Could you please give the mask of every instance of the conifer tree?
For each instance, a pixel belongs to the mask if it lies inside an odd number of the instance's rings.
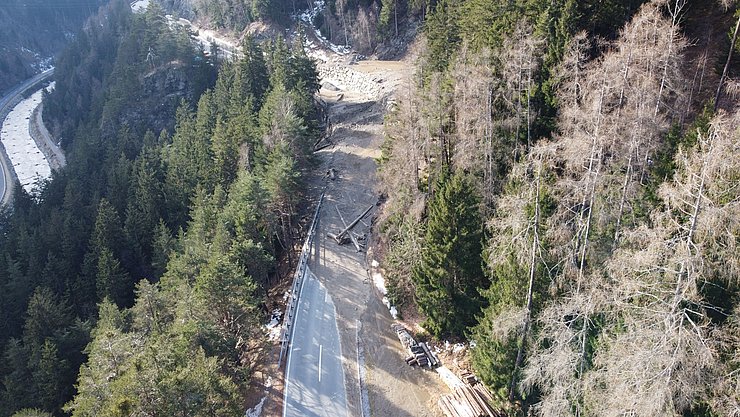
[[[255,100],[254,107],[259,108],[266,92],[269,86],[269,78],[262,48],[253,37],[247,35],[242,42],[242,46],[243,57],[237,64],[240,73],[243,81],[242,92],[243,97],[251,97]]]
[[[547,193],[543,160],[550,159],[556,152],[552,146],[540,145],[532,149],[528,158],[514,166],[504,193],[496,202],[496,212],[488,223],[490,235],[485,252],[489,273],[492,283],[485,293],[489,305],[470,334],[477,346],[472,352],[472,363],[482,380],[500,393],[502,397],[508,396],[512,400],[518,397],[518,372],[524,360],[533,316],[543,290],[543,244],[542,240],[544,219],[552,212],[554,203]]]
[[[442,71],[447,68],[453,52],[460,41],[460,29],[454,11],[454,5],[452,1],[448,0],[441,0],[437,2],[434,10],[429,16],[425,23],[425,30],[428,41],[428,53],[430,69],[434,71]]]
[[[437,189],[428,209],[428,222],[420,264],[414,271],[417,301],[422,311],[427,317],[426,325],[429,331],[436,336],[447,335],[463,335],[467,328],[474,323],[474,317],[485,304],[480,290],[489,284],[483,273],[481,257],[482,247],[482,224],[479,214],[479,201],[473,187],[463,173],[457,173],[451,178],[444,173],[437,184]]]

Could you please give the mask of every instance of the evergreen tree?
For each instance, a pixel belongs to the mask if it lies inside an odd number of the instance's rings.
[[[128,275],[122,268],[119,261],[107,247],[102,247],[98,258],[97,269],[97,277],[96,286],[99,299],[109,298],[119,306],[129,306],[133,297],[132,291],[133,285]]]
[[[152,279],[157,280],[164,274],[169,257],[173,247],[173,238],[171,233],[162,219],[161,218],[153,234],[152,251]]]
[[[242,80],[241,98],[251,97],[254,101],[254,107],[259,108],[266,92],[269,86],[269,78],[267,68],[262,49],[257,42],[252,36],[247,35],[242,42],[242,48],[243,58],[237,62],[238,71]]]
[[[434,336],[451,335],[462,336],[468,327],[475,323],[475,316],[485,304],[480,291],[488,286],[488,282],[482,271],[482,224],[479,213],[479,202],[473,187],[463,173],[458,173],[450,178],[444,173],[437,184],[437,188],[428,208],[427,228],[419,266],[413,272],[416,289],[417,304],[427,317],[426,326]]]
[[[453,3],[449,0],[441,0],[436,3],[434,10],[429,16],[425,22],[425,31],[428,41],[428,62],[429,68],[433,71],[442,71],[446,69],[449,63],[455,48],[460,43],[460,30],[455,12]]]

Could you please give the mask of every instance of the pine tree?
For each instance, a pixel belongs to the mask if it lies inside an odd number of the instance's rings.
[[[133,287],[133,283],[126,272],[122,268],[119,261],[107,246],[100,249],[97,266],[97,277],[96,286],[99,299],[109,298],[121,307],[129,306],[133,297],[132,291]]]
[[[159,222],[156,228],[153,232],[153,242],[151,243],[152,251],[152,279],[157,280],[164,274],[170,254],[173,248],[173,238],[171,233],[162,219],[160,218]]]
[[[437,184],[437,189],[429,207],[428,222],[420,264],[414,271],[417,302],[423,312],[427,317],[426,325],[429,331],[436,336],[451,335],[462,336],[468,327],[474,324],[475,316],[485,304],[480,290],[487,287],[488,282],[482,271],[482,224],[479,214],[479,202],[473,187],[461,172],[449,178],[444,173]]]
[[[434,11],[428,17],[425,23],[425,31],[428,43],[428,57],[430,69],[434,71],[442,71],[447,68],[453,53],[460,41],[460,28],[455,13],[454,6],[454,2],[447,0],[441,0],[436,3]]]
[[[265,94],[269,86],[269,78],[267,68],[262,49],[257,42],[252,36],[247,35],[242,42],[242,46],[243,58],[237,63],[238,69],[243,81],[241,94],[243,98],[252,97],[255,102],[253,104],[255,108],[260,108]]]

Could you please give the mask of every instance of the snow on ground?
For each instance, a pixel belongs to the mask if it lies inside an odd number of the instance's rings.
[[[40,90],[16,105],[3,122],[0,137],[20,183],[26,192],[33,194],[42,180],[48,179],[51,175],[50,165],[30,135],[29,130],[29,121],[33,111],[42,101],[42,91]]]
[[[280,323],[281,318],[283,313],[279,309],[275,309],[272,313],[271,319],[269,323],[265,325],[265,329],[267,334],[270,341],[279,341],[280,339],[282,327]]]
[[[314,27],[313,22],[316,16],[323,12],[325,5],[325,0],[314,0],[312,7],[293,17],[304,23],[313,30],[316,37],[327,48],[339,55],[345,55],[351,53],[351,47],[348,45],[337,45],[332,43],[322,35],[320,31]],[[311,41],[305,37],[304,42],[305,49],[308,55],[316,59],[319,59],[325,62],[328,58],[325,53],[321,50]]]
[[[246,414],[245,412],[245,417],[260,417],[266,400],[267,400],[267,395],[266,395],[261,398],[260,402],[253,407],[254,408],[247,409]],[[269,376],[265,384],[266,389],[264,394],[268,393],[268,389],[272,387],[272,378]]]
[[[234,54],[239,55],[240,51],[237,45],[236,41],[223,37],[222,35],[215,31],[199,27],[188,20],[183,18],[176,19],[171,15],[164,15],[170,27],[176,24],[186,28],[189,32],[192,40],[202,45],[205,51],[209,52],[211,43],[216,44],[222,57],[230,59],[234,58]]]
[[[141,13],[145,12],[149,5],[150,1],[151,0],[138,0],[131,3],[131,8],[133,12],[137,13]]]
[[[245,417],[259,417],[261,416],[263,407],[265,402],[267,398],[265,395],[256,406],[252,408],[247,410],[246,413]]]
[[[397,319],[398,314],[396,306],[392,306],[387,296],[388,291],[385,284],[385,281],[381,273],[376,269],[379,265],[374,259],[371,264],[373,271],[371,274],[372,278],[374,284],[378,290],[383,296],[382,301],[386,306],[394,319]]]

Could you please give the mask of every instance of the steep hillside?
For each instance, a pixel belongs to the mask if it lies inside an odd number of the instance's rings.
[[[738,256],[738,140],[737,59],[730,60],[718,103],[714,103],[738,17],[737,6],[728,2],[676,1],[552,1],[492,2],[483,0],[441,1],[425,19],[425,45],[415,82],[387,120],[381,172],[385,201],[381,243],[391,298],[409,317],[420,311],[425,329],[435,337],[471,341],[470,365],[513,414],[552,416],[656,415],[715,416],[738,414]]]
[[[39,72],[41,68],[49,66],[54,55],[58,53],[65,44],[70,41],[79,30],[85,19],[96,11],[99,6],[105,2],[102,0],[6,0],[0,7],[0,93],[34,74]]]

